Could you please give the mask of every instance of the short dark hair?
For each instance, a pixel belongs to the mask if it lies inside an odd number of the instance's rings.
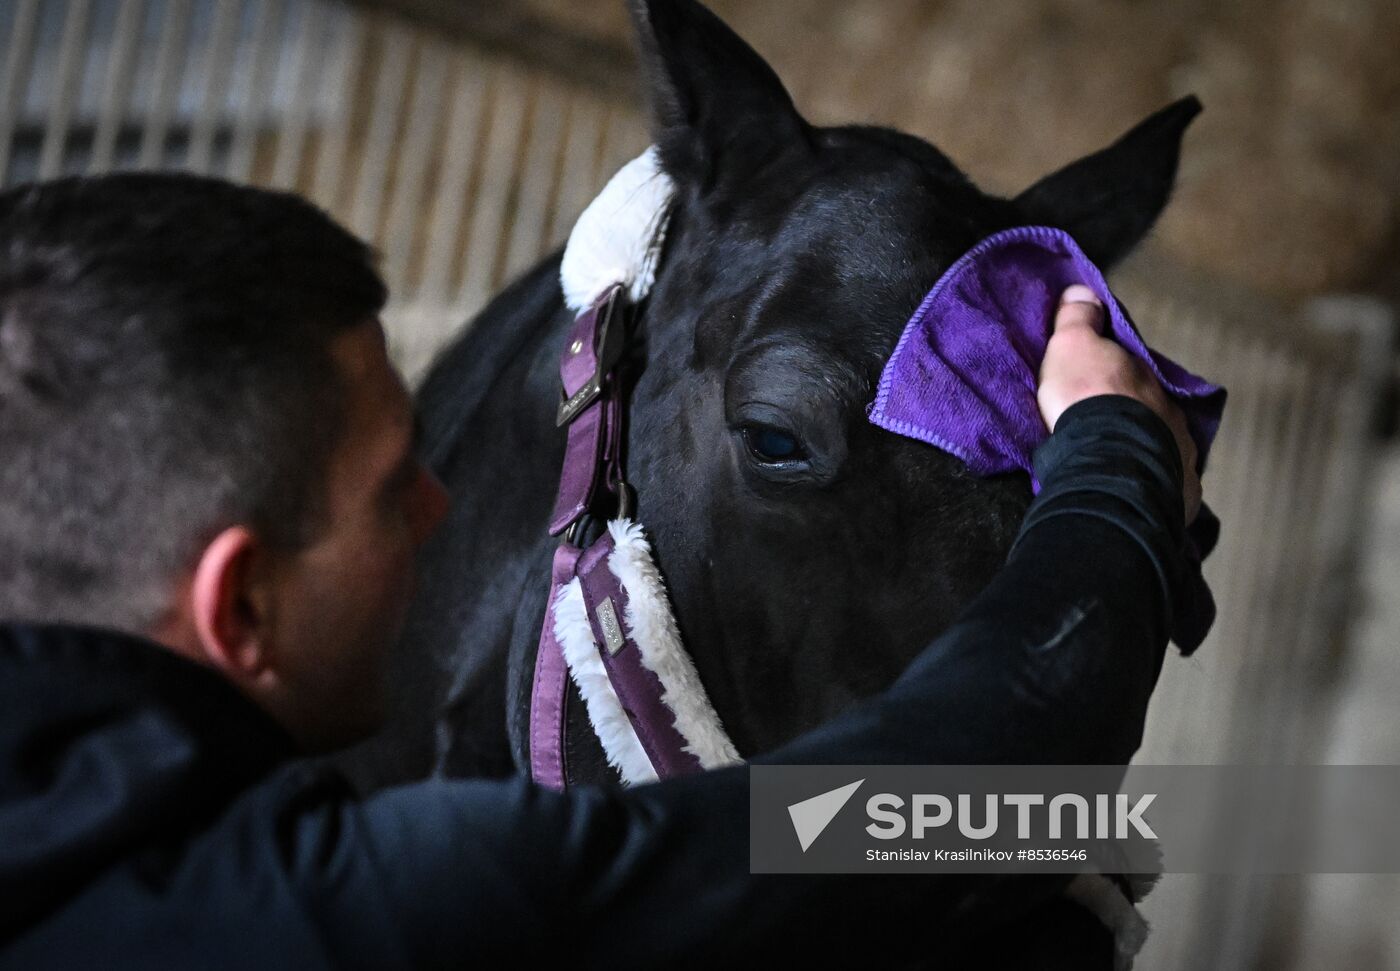
[[[145,629],[159,620],[174,581],[220,529],[248,523],[269,543],[296,548],[314,536],[320,524],[328,464],[344,421],[344,393],[329,347],[335,334],[378,316],[387,295],[371,250],[316,207],[295,196],[190,175],[145,173],[66,179],[12,189],[0,196],[0,617]]]

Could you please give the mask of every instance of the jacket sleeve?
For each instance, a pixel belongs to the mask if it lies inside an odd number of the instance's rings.
[[[748,861],[748,767],[735,768],[619,791],[582,787],[560,795],[523,781],[431,781],[384,792],[361,802],[331,798],[306,802],[282,828],[319,920],[341,949],[340,962],[400,960],[415,967],[458,966],[470,958],[550,958],[563,953],[586,966],[713,965],[718,961],[798,960],[872,951],[886,957],[923,948],[941,954],[949,940],[1053,894],[1067,878],[968,874],[899,877],[751,875]],[[1105,395],[1072,406],[1035,460],[1042,491],[1033,502],[1005,568],[956,623],[929,646],[888,690],[755,763],[1126,763],[1139,744],[1148,702],[1167,643],[1174,587],[1180,582],[1183,537],[1180,460],[1169,431],[1155,414],[1131,399]],[[325,860],[340,860],[337,880],[324,881]]]

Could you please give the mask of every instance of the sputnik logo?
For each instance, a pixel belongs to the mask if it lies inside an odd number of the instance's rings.
[[[803,853],[808,849],[827,827],[866,779],[857,781],[788,806],[788,811]]]

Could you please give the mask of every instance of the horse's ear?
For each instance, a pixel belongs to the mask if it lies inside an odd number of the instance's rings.
[[[781,82],[770,66],[710,10],[693,0],[629,0],[636,31],[644,85],[650,107],[653,132],[665,170],[676,179],[702,185],[714,181],[722,167],[743,165],[769,152],[773,146],[801,137],[806,128]]]
[[[1202,107],[1196,96],[1188,96],[1155,113],[1105,149],[1083,158],[1039,181],[1014,200],[1028,222],[1058,227],[1070,233],[1094,262],[1105,268],[1120,260],[1146,235],[1167,203],[1175,181],[1183,132]]]

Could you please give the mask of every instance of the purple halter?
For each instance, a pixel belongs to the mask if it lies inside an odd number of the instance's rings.
[[[610,288],[574,321],[560,365],[563,392],[557,422],[568,429],[566,450],[555,507],[549,524],[550,535],[565,534],[553,560],[550,594],[537,654],[530,713],[530,761],[533,780],[552,789],[566,788],[569,774],[565,757],[566,703],[569,672],[555,629],[555,606],[564,587],[577,577],[593,636],[608,678],[658,778],[701,771],[699,758],[685,750],[686,740],[676,728],[673,714],[662,700],[663,687],[658,677],[644,666],[639,649],[623,621],[629,596],[607,563],[616,543],[608,530],[588,546],[582,546],[587,519],[612,506],[618,519],[626,518],[632,502],[621,464],[627,406],[617,371],[627,336],[627,306],[622,285]]]

